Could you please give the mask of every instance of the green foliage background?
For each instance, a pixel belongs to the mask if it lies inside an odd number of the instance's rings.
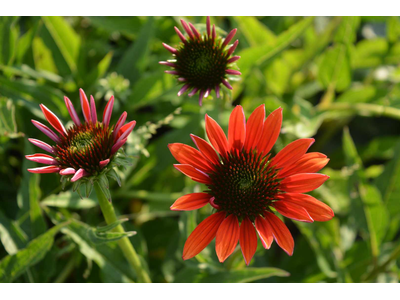
[[[79,107],[78,88],[82,88],[97,99],[98,114],[112,93],[116,98],[112,122],[125,110],[138,123],[127,145],[126,152],[135,157],[135,166],[119,170],[123,181],[121,189],[114,181],[110,187],[116,212],[129,218],[124,224],[126,230],[138,232],[130,238],[142,256],[154,282],[398,282],[400,261],[400,19],[396,17],[211,17],[222,35],[237,27],[240,42],[236,53],[242,57],[237,64],[243,75],[234,85],[233,94],[224,91],[224,99],[215,99],[214,94],[199,108],[197,98],[177,97],[178,83],[157,62],[171,58],[160,42],[176,45],[179,41],[172,27],[179,26],[179,17],[0,17],[0,260],[0,282],[127,282],[136,280],[136,274],[129,267],[116,244],[97,232],[95,228],[105,225],[94,193],[83,200],[68,187],[62,192],[57,174],[33,175],[25,170],[38,165],[24,159],[24,155],[40,152],[26,140],[31,137],[49,141],[29,122],[32,118],[44,121],[38,104],[43,103],[58,115],[66,125],[71,124],[63,99],[66,94]],[[208,206],[197,212],[173,212],[168,208],[180,195],[203,189],[172,168],[174,160],[167,147],[167,143],[180,142],[192,145],[189,133],[204,136],[204,116],[207,112],[226,129],[232,106],[241,103],[247,115],[264,102],[268,112],[283,106],[284,118],[282,133],[273,151],[298,138],[315,137],[316,141],[311,150],[325,153],[332,159],[322,172],[332,177],[312,194],[332,207],[336,216],[329,222],[308,224],[285,220],[295,239],[295,254],[290,258],[274,243],[270,250],[264,250],[260,244],[250,267],[246,267],[239,247],[223,265],[217,262],[213,243],[195,258],[184,262],[181,257],[184,241],[197,224],[211,212]],[[205,17],[186,17],[192,22],[204,29]]]

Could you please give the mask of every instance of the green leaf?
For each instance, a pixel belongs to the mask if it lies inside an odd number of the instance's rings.
[[[358,16],[343,16],[342,19],[341,23],[338,28],[336,32],[334,40],[335,40],[335,42],[347,44],[355,42],[357,37],[357,31],[360,24],[361,18]]]
[[[15,116],[15,106],[11,100],[10,99],[2,98],[0,96],[0,135],[7,136],[11,138],[17,138],[22,136],[22,133],[17,133],[17,126]]]
[[[52,228],[29,243],[26,248],[16,253],[16,254],[7,256],[0,261],[0,282],[12,282],[25,272],[29,268],[41,261],[45,257],[46,253],[50,250],[52,246],[54,241],[54,237],[58,231],[62,228],[68,224],[66,223],[62,223]]]
[[[121,179],[117,172],[113,169],[111,169],[107,172],[107,176],[113,179],[117,182],[120,187],[121,187]]]
[[[94,196],[91,198],[85,198],[81,199],[77,193],[71,192],[63,192],[56,195],[51,195],[41,201],[41,205],[52,207],[68,208],[75,209],[88,209],[97,206],[97,202]]]
[[[30,212],[30,216],[32,235],[34,238],[47,231],[47,227],[45,221],[43,217],[41,209],[39,205],[40,190],[39,185],[39,174],[32,174],[29,181],[29,194]]]
[[[19,17],[11,16],[2,16],[0,19],[0,65],[2,64],[7,65],[11,63],[14,58],[16,49],[17,38],[18,32],[15,26],[16,22]]]
[[[390,42],[394,43],[400,40],[400,18],[397,16],[391,16],[393,17],[388,17],[387,22],[387,37]]]
[[[93,70],[93,71],[88,74],[90,75],[85,76],[85,82],[89,85],[95,82],[100,78],[104,76],[110,66],[112,60],[113,54],[113,52],[109,52],[96,66]]]
[[[276,37],[274,33],[270,30],[262,23],[255,17],[247,16],[237,16],[233,18],[237,21],[239,27],[239,31],[245,36],[248,42],[252,47],[264,45],[273,45],[276,41]]]
[[[18,225],[14,222],[8,219],[4,213],[0,209],[0,239],[3,246],[8,254],[12,255],[18,252],[18,250],[24,248],[26,245],[27,236]]]
[[[382,38],[378,38],[370,40],[363,40],[358,43],[355,48],[354,53],[352,53],[352,64],[353,68],[365,68],[376,67],[383,63],[383,60],[387,54],[389,45],[386,39]]]

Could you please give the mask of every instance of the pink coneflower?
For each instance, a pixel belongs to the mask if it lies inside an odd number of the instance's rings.
[[[75,182],[82,178],[88,178],[108,172],[115,165],[113,161],[122,145],[127,141],[128,136],[132,131],[137,121],[132,121],[125,124],[127,113],[122,114],[115,126],[110,125],[110,121],[115,97],[111,97],[106,106],[103,115],[102,121],[98,121],[94,98],[90,96],[90,104],[83,90],[80,88],[80,98],[84,119],[83,123],[79,118],[70,100],[64,96],[66,106],[73,121],[74,125],[67,130],[55,114],[42,104],[39,106],[48,122],[56,131],[37,121],[31,120],[36,127],[50,138],[55,144],[51,145],[36,139],[28,139],[31,143],[44,150],[50,154],[45,154],[39,153],[25,156],[32,161],[47,165],[43,167],[28,169],[29,172],[36,173],[58,173],[63,176],[63,180],[69,178],[71,182]]]
[[[228,139],[216,121],[207,115],[205,119],[206,131],[210,143],[196,136],[191,136],[198,150],[187,145],[175,143],[169,145],[170,152],[181,163],[173,166],[194,181],[207,185],[205,192],[189,194],[181,197],[171,206],[171,210],[195,210],[209,204],[217,211],[200,223],[187,239],[183,252],[183,259],[193,258],[216,237],[216,251],[221,263],[233,252],[239,241],[246,264],[249,264],[257,248],[257,232],[264,248],[269,249],[274,239],[288,255],[293,255],[294,241],[287,227],[275,214],[277,212],[286,217],[302,222],[327,221],[335,215],[330,207],[306,193],[316,189],[328,179],[327,175],[316,173],[328,163],[329,159],[323,154],[315,152],[305,153],[315,140],[311,138],[296,140],[285,147],[271,159],[270,152],[279,135],[282,121],[282,109],[278,108],[265,119],[264,105],[260,105],[251,115],[246,124],[244,113],[241,106],[237,106],[230,115]]]
[[[233,65],[241,56],[231,56],[239,43],[237,39],[231,46],[230,43],[238,29],[233,29],[224,39],[216,35],[215,25],[211,26],[209,17],[208,16],[206,25],[207,31],[202,36],[192,23],[187,23],[183,20],[180,21],[187,35],[186,38],[176,26],[174,28],[182,42],[176,49],[164,43],[162,44],[167,50],[171,52],[175,59],[170,61],[161,61],[160,64],[169,66],[173,69],[164,72],[177,76],[178,80],[183,86],[178,93],[178,97],[187,92],[190,97],[199,92],[199,104],[202,105],[202,100],[208,96],[213,89],[219,99],[221,83],[229,89],[233,89],[228,80],[228,76],[233,75],[242,75],[239,71],[232,69]]]

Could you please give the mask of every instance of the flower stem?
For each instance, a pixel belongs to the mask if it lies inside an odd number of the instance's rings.
[[[127,236],[118,240],[118,244],[130,264],[135,270],[138,276],[138,281],[141,282],[150,283],[151,281],[146,271],[142,266],[139,257]],[[107,224],[111,224],[118,221],[114,209],[112,205],[104,194],[99,184],[96,180],[94,183],[94,189],[95,189],[100,207]],[[123,225],[119,225],[113,229],[113,231],[121,233],[125,232],[122,226]]]

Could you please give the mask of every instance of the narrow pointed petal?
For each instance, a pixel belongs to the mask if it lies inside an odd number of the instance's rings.
[[[273,111],[267,118],[264,123],[263,130],[260,137],[259,141],[257,145],[257,149],[265,154],[268,154],[274,145],[279,136],[281,128],[282,122],[282,108],[279,108]]]
[[[177,161],[181,164],[186,164],[191,165],[196,168],[206,173],[212,172],[216,168],[206,159],[205,159],[201,152],[187,145],[179,143],[168,144],[169,150],[170,148],[171,153]]]
[[[200,33],[198,31],[195,27],[194,25],[189,22],[188,24],[196,38],[200,39],[201,37]]]
[[[266,105],[262,104],[254,110],[252,114],[250,116],[247,122],[245,143],[244,147],[246,151],[250,151],[251,149],[255,149],[261,137],[264,125],[265,113],[265,106]]]
[[[212,41],[215,41],[216,37],[216,34],[215,23],[212,28]]]
[[[48,144],[42,141],[36,139],[28,138],[28,141],[35,145],[36,146],[50,153],[54,153],[53,147]]]
[[[229,59],[228,58],[228,62],[227,60],[228,64],[230,64],[240,59],[240,56],[234,56]]]
[[[196,94],[196,93],[198,90],[198,88],[193,88],[193,90],[187,95],[190,97],[191,97]]]
[[[210,37],[211,33],[210,17],[208,15],[207,17],[206,24],[207,32],[207,36]]]
[[[228,147],[228,142],[226,138],[225,134],[222,129],[217,122],[206,114],[205,121],[205,123],[206,133],[211,143],[220,155],[225,156],[226,156],[229,148]]]
[[[307,153],[302,156],[297,162],[286,167],[279,172],[279,177],[281,178],[289,176],[298,173],[313,173],[317,172],[327,165],[329,161],[325,154],[314,152],[310,152],[312,153]]]
[[[172,75],[179,75],[181,74],[177,71],[173,70],[168,70],[164,71],[164,73]]]
[[[254,227],[251,221],[246,217],[247,218],[244,218],[240,226],[240,234],[239,241],[244,259],[245,259],[246,265],[248,266],[257,249],[257,235]]]
[[[55,173],[59,172],[60,168],[56,166],[44,166],[46,167],[42,167],[27,169],[27,170],[32,173],[37,173],[41,174],[50,173]]]
[[[273,205],[280,214],[288,218],[298,221],[311,223],[314,221],[307,211],[307,210],[296,204],[294,204],[290,202],[280,201],[276,201]]]
[[[177,54],[178,51],[174,48],[168,45],[169,44],[162,43],[162,44],[166,50],[167,50],[173,54]]]
[[[199,105],[202,106],[202,102],[204,95],[205,91],[204,93],[204,90],[201,90],[199,94]]]
[[[87,176],[90,174],[82,168],[78,170],[71,179],[71,180],[69,181],[74,182],[82,178],[83,177]]]
[[[185,260],[189,259],[195,256],[203,250],[215,237],[217,233],[218,229],[220,225],[223,221],[225,217],[225,212],[218,212],[220,213],[215,213],[210,216],[201,222],[190,235],[187,240],[184,246],[182,259]]]
[[[191,40],[192,39],[193,41],[194,37],[194,36],[187,23],[182,19],[181,18],[181,23],[184,29],[189,36]]]
[[[33,120],[30,121],[36,126],[34,127],[36,127],[51,139],[55,142],[58,143],[61,141],[57,134],[56,134],[50,129],[45,125],[37,121]]]
[[[279,194],[278,199],[288,204],[289,203],[295,204],[300,206],[307,210],[307,211],[314,221],[321,221],[319,222],[327,221],[333,218],[334,214],[333,210],[329,206],[322,202],[311,196],[306,194],[294,193],[284,193],[280,195]]]
[[[77,113],[76,112],[72,103],[68,97],[64,96],[64,100],[67,108],[72,120],[77,126],[81,125],[81,123]]]
[[[233,45],[229,48],[228,53],[227,51],[228,56],[232,55],[235,50],[237,47],[239,43],[239,40],[236,40]]]
[[[183,86],[177,94],[179,96],[180,96],[187,91],[190,86],[191,85],[187,84]]]
[[[190,135],[193,141],[196,145],[196,146],[205,158],[209,161],[214,164],[219,164],[219,158],[217,154],[214,149],[208,142],[201,138],[192,134]]]
[[[174,164],[174,167],[188,177],[197,182],[207,184],[211,184],[212,182],[209,176],[205,173],[188,164]]]
[[[317,173],[305,173],[303,174],[297,174],[287,177],[282,180],[280,185],[280,189],[286,192],[299,193],[304,193],[309,192],[321,186],[329,177],[329,176],[323,174]]]
[[[127,117],[127,113],[126,111],[122,113],[119,119],[116,124],[113,132],[113,136],[114,140],[116,140],[118,133],[125,122]]]
[[[233,88],[232,87],[226,79],[222,79],[222,82],[228,89],[232,90]]]
[[[227,73],[225,74],[234,75],[242,75],[240,71],[229,69],[228,68],[225,72]]]
[[[244,145],[246,134],[246,122],[244,112],[242,106],[237,105],[232,112],[230,116],[229,122],[228,135],[228,146],[230,150],[237,149],[235,150],[241,151]]]
[[[104,110],[103,115],[103,125],[108,126],[111,118],[114,102],[114,96],[111,96]]]
[[[111,155],[113,155],[115,153],[126,143],[127,139],[127,138],[120,140],[116,142],[113,146],[111,150]]]
[[[237,29],[233,29],[227,36],[224,41],[222,45],[222,49],[223,48],[229,44],[229,43],[233,38],[237,31]]]
[[[207,89],[204,94],[204,98],[207,98],[208,97],[210,93],[210,89]]]
[[[272,229],[272,233],[276,242],[288,255],[292,256],[294,248],[294,241],[292,236],[290,232],[284,223],[276,216],[272,213],[268,212],[265,212],[265,218],[266,220],[270,225]]]
[[[117,141],[114,143],[117,143],[121,141],[122,140],[127,138],[134,128],[136,124],[136,121],[132,121],[122,126],[117,135]]]
[[[83,90],[84,89],[79,89],[80,94],[80,98],[81,104],[82,109],[85,121],[88,123],[92,122],[91,121],[91,115],[89,102],[85,93]]]
[[[240,233],[239,223],[237,217],[232,214],[225,218],[219,227],[216,236],[216,251],[218,258],[221,263],[225,261],[233,252],[237,244],[239,239]]]
[[[218,86],[215,87],[216,97],[219,98],[220,98],[220,87]]]
[[[159,61],[159,64],[168,66],[172,67],[176,67],[176,64],[172,63],[173,62],[163,61]]]
[[[211,195],[206,193],[191,193],[193,194],[188,194],[178,198],[170,208],[171,210],[180,211],[186,211],[195,210],[200,208],[208,204],[211,197]]]
[[[76,170],[72,168],[66,168],[59,171],[60,176],[61,175],[74,175],[76,172]]]
[[[178,81],[182,82],[186,82],[187,81],[186,78],[181,77],[177,79]]]
[[[271,246],[273,241],[272,229],[270,225],[263,217],[259,216],[257,216],[255,222],[255,226],[258,234],[262,242],[264,248],[269,250]]]
[[[95,101],[92,95],[90,96],[90,100],[91,116],[92,122],[95,123],[97,122],[97,114],[96,110]]]
[[[40,103],[40,107],[44,115],[47,120],[53,127],[57,131],[61,134],[63,135],[67,135],[67,132],[65,128],[61,122],[55,114],[48,109],[45,105],[41,104]]]
[[[110,160],[111,159],[105,159],[107,160],[103,160],[99,162],[100,169],[101,168],[103,168],[109,164]]]
[[[181,40],[184,44],[187,44],[187,41],[185,37],[184,36],[176,26],[174,26],[174,28],[177,34]]]
[[[58,161],[53,157],[49,155],[45,154],[37,153],[36,154],[28,155],[25,156],[28,160],[43,164],[52,165],[58,165]]]
[[[275,165],[277,169],[283,168],[292,164],[299,160],[307,151],[312,144],[316,141],[312,138],[308,138],[306,139],[299,139],[289,144],[282,149],[271,161],[271,165]]]

